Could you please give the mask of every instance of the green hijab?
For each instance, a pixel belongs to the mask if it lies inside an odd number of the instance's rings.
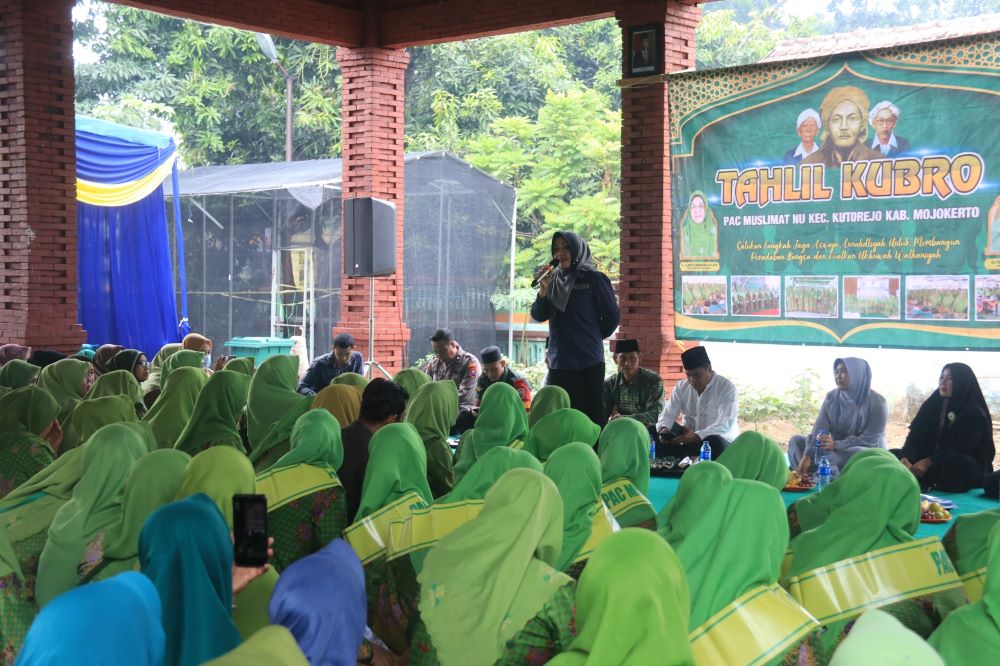
[[[72,410],[83,398],[83,386],[88,372],[92,366],[86,362],[75,359],[62,359],[43,368],[38,375],[37,385],[50,393],[60,405],[60,412],[59,419],[61,423],[67,418]]]
[[[733,479],[732,475],[727,468],[714,461],[703,461],[689,468],[682,476],[675,495],[666,504],[657,517],[658,533],[675,549],[697,525],[703,513]]]
[[[512,449],[508,447],[496,447],[477,460],[451,492],[435,500],[435,505],[468,500],[482,500],[498,479],[511,469],[526,468],[542,472],[543,467],[535,457],[526,451]]]
[[[649,479],[649,433],[645,426],[637,420],[627,417],[621,417],[610,422],[601,433],[598,448],[602,469],[602,480],[606,484],[623,477],[628,479],[643,495],[648,495]]]
[[[756,480],[767,484],[780,491],[786,485],[789,474],[788,463],[784,452],[774,440],[755,431],[745,431],[738,436],[718,458],[718,462],[729,469],[734,479]]]
[[[47,392],[35,386],[29,386],[12,391],[0,398],[0,497],[4,497],[54,461],[55,454],[49,443],[40,436],[58,416],[60,406]]]
[[[416,368],[407,368],[395,374],[392,381],[406,391],[408,395],[408,401],[412,399],[420,387],[432,381],[427,374]]]
[[[196,454],[209,444],[225,444],[242,450],[242,439],[237,429],[237,423],[246,403],[250,380],[243,374],[222,369],[211,376],[199,394],[189,421],[175,442],[174,447],[190,454]]]
[[[565,408],[556,410],[541,418],[531,427],[525,448],[536,456],[540,461],[545,462],[550,455],[561,446],[573,442],[582,442],[592,445],[597,441],[601,431],[600,427],[594,423],[581,411],[570,408]]]
[[[559,386],[553,385],[546,385],[539,390],[537,394],[533,397],[527,419],[529,429],[533,428],[538,421],[549,414],[557,410],[565,409],[571,406],[569,395],[565,389]]]
[[[453,380],[431,382],[421,387],[409,401],[404,417],[404,421],[414,426],[422,441],[426,451],[428,463],[428,482],[434,496],[439,497],[450,492],[454,486],[454,475],[451,449],[448,440],[449,432],[457,417],[459,401],[457,386]]]
[[[204,352],[182,349],[174,353],[164,360],[160,376],[160,386],[163,386],[171,373],[175,370],[181,367],[187,367],[204,368]]]
[[[106,563],[100,575],[102,579],[122,571],[138,569],[139,536],[146,519],[159,507],[173,501],[179,489],[181,478],[191,458],[187,453],[171,449],[152,451],[135,462],[124,488],[122,507],[118,522],[107,529],[102,556]]]
[[[328,411],[320,409],[310,411],[298,418],[292,430],[290,439],[291,445],[290,451],[277,461],[270,469],[275,469],[303,464],[326,468],[335,472],[341,467],[344,455],[340,424]]]
[[[681,235],[681,255],[684,259],[694,257],[711,258],[717,254],[717,222],[713,213],[709,207],[707,197],[700,191],[693,191],[689,201],[700,197],[704,205],[705,217],[701,223],[696,223],[692,218],[690,212],[690,204],[684,213],[680,223]]]
[[[142,386],[145,395],[154,389],[160,388],[161,384],[161,375],[164,362],[168,358],[182,349],[181,343],[170,343],[163,346],[152,359],[150,366],[150,371],[149,376]]]
[[[544,473],[557,485],[563,504],[563,538],[560,556],[554,567],[564,572],[570,566],[590,537],[594,517],[599,507],[598,503],[602,486],[600,461],[590,445],[575,441],[556,450],[545,464]]]
[[[424,446],[417,432],[411,425],[403,423],[393,423],[380,428],[374,435],[369,444],[369,458],[363,483],[360,504],[354,522],[358,521],[399,499],[411,491],[417,493],[428,505],[433,500],[426,476],[427,461]]]
[[[236,648],[215,659],[206,662],[201,666],[310,666],[294,637],[288,629],[280,625],[269,625],[257,632]]]
[[[620,666],[636,664],[666,666],[694,666],[688,635],[690,600],[683,568],[678,558],[665,542],[647,530],[627,528],[610,536],[595,550],[581,576],[576,593],[577,634],[569,649],[548,662],[552,666]]]
[[[492,448],[499,446],[508,446],[516,440],[525,440],[527,433],[527,422],[525,410],[517,390],[510,385],[502,382],[498,382],[489,386],[484,393],[480,406],[480,411],[473,430],[466,432],[462,439],[455,467],[456,482],[464,475],[476,460]]]
[[[1000,509],[993,509],[970,514],[959,515],[942,540],[945,547],[958,573],[962,575],[987,566],[989,559],[989,538],[994,526],[1000,523]]]
[[[17,389],[30,385],[42,369],[21,359],[15,359],[4,364],[0,370],[0,387],[7,387],[11,389]]]
[[[487,492],[481,514],[441,539],[428,554],[418,580],[420,584],[419,610],[442,664],[489,665],[495,663],[507,641],[514,637],[570,579],[552,568],[558,558],[562,540],[562,504],[555,484],[538,471],[517,468],[507,473]]]
[[[919,485],[911,473],[898,461],[885,459],[879,456],[859,461],[838,483],[842,484],[833,509],[822,524],[797,536],[791,543],[791,561],[787,574],[789,578],[805,572],[878,549],[912,541],[919,525],[920,513]]]
[[[136,431],[121,424],[113,424],[104,427],[93,435],[84,451],[82,476],[74,488],[70,500],[58,510],[48,531],[48,538],[39,561],[35,592],[40,608],[63,592],[74,587],[77,582],[77,566],[84,558],[86,546],[100,532],[114,525],[121,513],[123,490],[134,463],[146,453],[146,445]]]
[[[882,610],[872,609],[860,616],[853,624],[849,633],[832,656],[829,666],[854,666],[876,664],[880,666],[939,666],[983,663],[983,656],[991,653],[987,647],[972,640],[967,645],[974,646],[975,657],[971,662],[954,659],[942,660],[943,652],[940,656],[931,645],[918,634],[908,628],[894,616]],[[992,645],[995,649],[998,645],[995,640]]]
[[[157,449],[172,448],[186,425],[193,415],[198,396],[208,380],[206,373],[200,368],[182,367],[172,371],[164,383],[161,393],[143,420],[152,429],[157,443]]]
[[[303,404],[311,404],[311,397],[303,396],[297,393],[299,359],[294,356],[283,354],[269,357],[261,364],[250,381],[249,396],[247,400],[247,432],[251,448],[255,459],[264,453],[260,445],[269,429],[290,411],[294,409],[300,409],[299,416],[310,407],[302,408]]]
[[[253,376],[255,368],[255,357],[240,357],[238,358],[233,358],[226,362],[224,369],[244,374],[249,377]]]
[[[135,376],[131,372],[123,370],[113,370],[99,376],[86,395],[86,399],[91,399],[116,395],[127,396],[133,404],[142,404],[141,388]]]
[[[783,501],[776,489],[758,481],[735,479],[721,490],[716,499],[701,511],[701,516],[684,538],[673,546],[684,567],[692,601],[689,627],[692,631],[737,598],[754,588],[774,584],[779,578],[781,565],[788,543],[788,528]]]
[[[39,495],[43,495],[64,501],[69,499],[83,472],[83,452],[86,447],[82,446],[59,457],[0,500],[0,515],[9,512],[19,507],[29,504]],[[51,521],[50,515],[47,521],[37,529],[46,529]],[[11,542],[19,540],[10,533]]]
[[[362,375],[352,372],[346,372],[339,375],[332,380],[330,384],[341,384],[355,387],[359,392],[363,392],[364,388],[369,384],[369,380]]]
[[[987,557],[987,572],[982,598],[976,603],[957,609],[947,616],[944,621],[929,638],[929,642],[941,655],[949,666],[975,665],[985,663],[986,655],[1000,655],[1000,524],[995,524],[989,535]]]
[[[109,395],[104,397],[88,398],[75,407],[70,417],[69,425],[75,441],[68,446],[61,447],[63,451],[86,441],[96,432],[105,426],[115,423],[138,423],[134,405],[129,397],[122,395]]]

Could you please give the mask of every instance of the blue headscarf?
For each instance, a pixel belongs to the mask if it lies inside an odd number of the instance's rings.
[[[300,559],[283,571],[275,587],[269,606],[269,612],[272,623],[288,627],[311,666],[354,666],[366,623],[366,602],[364,572],[359,558],[345,541],[337,538],[315,554]]]
[[[232,618],[232,582],[233,548],[228,528],[220,510],[206,494],[198,493],[186,499],[167,504],[151,514],[140,533],[139,542],[139,557],[142,572],[152,580],[163,602],[163,624],[167,644],[164,666],[196,666],[230,651],[240,643],[240,637]]]
[[[43,608],[29,629],[24,645],[16,662],[18,666],[46,666],[50,664],[74,664],[82,666],[159,666],[163,663],[165,639],[161,616],[161,604],[156,588],[147,577],[135,572],[124,572],[105,581],[78,587],[59,596]]]

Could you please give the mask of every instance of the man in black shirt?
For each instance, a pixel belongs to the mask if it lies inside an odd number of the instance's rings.
[[[403,388],[385,379],[375,378],[368,384],[363,393],[358,419],[341,430],[344,454],[343,461],[338,472],[338,476],[345,490],[348,522],[353,523],[359,507],[368,459],[368,449],[371,438],[383,426],[401,421],[406,407],[408,395]]]
[[[334,339],[334,344],[332,352],[320,356],[315,359],[300,382],[297,391],[304,395],[313,395],[330,385],[333,379],[345,373],[351,372],[364,375],[364,365],[361,353],[354,350],[355,344],[355,337],[348,333],[340,333]]]

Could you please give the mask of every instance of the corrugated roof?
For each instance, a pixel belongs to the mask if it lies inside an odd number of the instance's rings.
[[[991,33],[1000,31],[1000,13],[946,20],[901,27],[867,29],[850,32],[785,40],[777,44],[774,49],[762,62],[812,58],[840,53],[880,49],[903,45]]]

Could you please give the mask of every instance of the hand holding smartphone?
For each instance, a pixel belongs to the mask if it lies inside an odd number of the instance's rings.
[[[265,495],[255,494],[237,494],[233,496],[234,542],[234,565],[241,567],[262,567],[268,563],[267,507],[267,499]]]

